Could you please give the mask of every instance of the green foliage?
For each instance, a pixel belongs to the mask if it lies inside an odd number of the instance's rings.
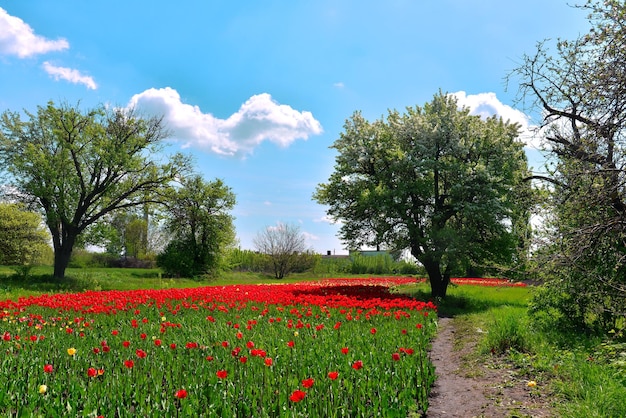
[[[511,350],[519,352],[526,352],[531,349],[530,334],[528,325],[524,315],[524,310],[519,308],[512,308],[508,307],[504,309],[499,309],[488,326],[488,330],[486,336],[482,342],[483,350],[489,352],[496,354],[504,354]]]
[[[620,1],[589,0],[579,7],[589,13],[590,31],[574,40],[559,40],[553,53],[546,42],[540,43],[535,54],[525,57],[523,64],[513,73],[521,79],[521,96],[540,107],[536,110],[543,115],[542,131],[551,157],[546,176],[534,176],[546,182],[546,190],[551,191],[550,212],[546,218],[547,228],[546,245],[537,262],[550,284],[535,303],[536,313],[545,305],[544,319],[556,318],[557,326],[587,328],[609,331],[626,310],[626,190],[624,186],[626,159],[624,111],[626,104],[626,34],[624,27],[626,4]]]
[[[469,115],[469,109],[458,109],[456,100],[452,96],[439,93],[423,107],[407,108],[405,114],[390,110],[387,118],[369,122],[357,112],[344,124],[344,131],[332,146],[338,151],[334,170],[327,183],[318,185],[313,199],[328,206],[328,216],[342,220],[339,237],[353,248],[384,245],[392,249],[407,249],[426,268],[434,296],[445,296],[450,276],[464,273],[472,265],[510,265],[521,262],[528,243],[526,239],[529,214],[526,190],[531,186],[521,181],[527,174],[527,165],[522,142],[517,139],[519,127],[494,117],[486,119]]]
[[[242,272],[264,272],[268,262],[267,255],[255,251],[247,250],[242,250],[238,248],[230,248],[227,253],[227,264],[230,270]]]
[[[142,205],[148,201],[154,201],[166,185],[189,171],[189,159],[179,154],[162,163],[152,158],[162,153],[161,142],[166,136],[167,132],[159,118],[142,119],[129,110],[104,106],[85,111],[68,105],[56,106],[51,102],[46,107],[38,107],[36,115],[25,111],[26,121],[19,112],[6,111],[0,117],[0,167],[10,175],[10,188],[16,191],[15,197],[40,207],[51,234],[55,256],[55,277],[63,278],[74,246],[82,233],[114,210]]]
[[[174,277],[200,277],[210,275],[215,275],[217,271],[226,267],[227,263],[226,259],[227,249],[235,243],[235,234],[232,217],[229,212],[235,206],[235,194],[219,179],[212,182],[205,182],[199,175],[181,180],[181,187],[169,191],[167,201],[166,228],[172,235],[172,239],[163,252],[157,256],[157,265],[163,268],[167,276]]]
[[[293,273],[300,273],[309,272],[315,275],[325,276],[363,274],[378,275],[417,275],[423,273],[416,264],[404,260],[396,261],[389,255],[364,256],[360,255],[355,255],[348,257],[326,257],[309,252],[301,253],[294,267]],[[228,257],[228,264],[233,271],[271,273],[270,265],[267,255],[250,250],[230,249]]]
[[[50,257],[49,234],[42,228],[41,218],[38,214],[26,210],[24,206],[18,204],[0,203],[0,265],[12,265],[25,278],[33,266],[46,263]]]

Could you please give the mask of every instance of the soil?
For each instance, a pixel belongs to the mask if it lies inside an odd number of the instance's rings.
[[[482,331],[464,328],[461,319],[441,317],[439,321],[439,331],[432,344],[430,355],[436,370],[437,379],[431,392],[427,418],[469,417],[484,417],[497,418],[501,417],[536,418],[553,417],[557,416],[550,406],[550,395],[543,392],[543,388],[537,387],[532,388],[528,386],[528,378],[507,361],[505,357],[497,356],[476,356],[476,347]]]

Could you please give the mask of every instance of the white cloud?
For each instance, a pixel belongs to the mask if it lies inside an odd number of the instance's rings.
[[[341,224],[341,220],[337,220],[327,215],[325,215],[320,218],[312,220],[318,223],[327,223],[333,225],[337,224]]]
[[[69,44],[65,39],[49,40],[35,34],[32,28],[21,19],[17,17],[9,15],[3,8],[0,8],[0,54],[9,55],[15,55],[22,58],[54,51],[64,50],[69,48]]]
[[[452,94],[457,100],[458,105],[468,107],[472,115],[478,115],[485,118],[495,115],[500,116],[506,121],[517,123],[521,126],[520,133],[520,138],[529,148],[540,149],[540,136],[536,134],[537,127],[530,124],[530,117],[524,113],[501,102],[497,99],[496,94],[491,92],[472,95],[468,95],[463,90]]]
[[[302,232],[302,234],[306,241],[310,242],[313,241],[319,241],[320,239],[320,237],[316,235],[305,231],[306,232]]]
[[[77,70],[65,67],[61,67],[55,66],[46,61],[43,63],[43,67],[46,72],[57,80],[62,79],[70,82],[76,84],[83,84],[88,88],[93,90],[97,89],[97,85],[92,77],[82,74]]]
[[[183,103],[178,92],[174,89],[168,87],[160,89],[151,88],[130,98],[128,106],[152,115],[163,116],[175,139],[184,141],[184,146],[201,148],[224,156],[244,156],[252,153],[254,149],[264,141],[269,141],[285,148],[298,139],[306,140],[309,136],[322,133],[322,126],[309,111],[298,111],[287,105],[282,105],[273,100],[269,94],[265,93],[252,96],[233,114],[226,119],[219,119],[208,113],[203,113],[198,106]]]
[[[345,86],[343,82],[337,82],[333,84],[334,87],[340,89],[344,88]]]

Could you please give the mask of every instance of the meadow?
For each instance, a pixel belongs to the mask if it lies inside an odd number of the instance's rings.
[[[436,308],[433,304],[388,291],[390,286],[406,284],[414,278],[389,278],[328,280],[295,284],[235,285],[153,290],[117,291],[91,291],[25,297],[0,303],[2,314],[1,345],[6,354],[0,366],[0,383],[5,389],[0,395],[0,416],[202,416],[206,417],[267,416],[405,416],[427,410],[429,389],[434,379],[434,371],[427,358],[427,344],[436,331]]]
[[[460,346],[466,338],[478,338],[477,350],[467,361],[471,371],[494,355],[502,358],[520,380],[537,384],[527,390],[533,399],[543,398],[553,406],[556,416],[626,417],[626,372],[621,334],[609,338],[580,332],[572,334],[539,328],[527,310],[535,288],[496,280],[459,279],[452,282],[447,299],[429,304],[428,284],[413,277],[374,277],[360,276],[332,279],[301,273],[279,282],[263,275],[235,272],[209,283],[194,280],[161,278],[157,270],[76,269],[66,283],[51,282],[45,269],[24,280],[0,269],[0,345],[6,354],[0,365],[0,416],[81,416],[94,417],[167,416],[346,417],[351,416],[416,417],[428,410],[428,394],[436,375],[427,353],[436,329],[437,314],[454,317]]]

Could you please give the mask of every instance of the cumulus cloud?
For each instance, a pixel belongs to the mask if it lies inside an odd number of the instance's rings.
[[[226,119],[219,119],[208,113],[203,113],[198,107],[182,102],[179,93],[174,89],[168,87],[160,89],[151,88],[132,97],[128,105],[143,113],[162,116],[176,139],[184,142],[184,146],[201,148],[220,155],[241,157],[252,153],[254,149],[264,141],[269,141],[285,148],[298,139],[306,140],[309,136],[322,133],[322,126],[309,111],[298,111],[287,105],[279,104],[267,93],[252,96],[233,114]]]
[[[20,58],[24,58],[53,51],[57,51],[64,50],[69,48],[69,44],[65,39],[49,40],[35,34],[32,28],[21,19],[17,17],[9,15],[3,8],[0,8],[0,54],[9,55],[15,55]]]
[[[97,89],[97,85],[92,77],[82,74],[77,70],[65,67],[55,66],[46,61],[43,65],[44,70],[56,80],[62,79],[70,82],[76,84],[83,84],[88,88],[93,90]]]
[[[481,93],[473,95],[468,95],[463,90],[452,94],[457,100],[458,105],[468,107],[471,114],[480,116],[484,118],[496,115],[513,123],[517,123],[521,126],[520,133],[520,137],[527,147],[536,149],[540,149],[540,141],[539,137],[536,133],[536,126],[531,125],[529,116],[520,111],[500,102],[497,98],[495,93]]]

